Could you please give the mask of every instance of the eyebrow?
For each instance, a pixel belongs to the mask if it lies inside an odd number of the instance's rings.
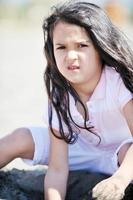
[[[85,43],[91,43],[91,40],[82,40],[84,41],[80,40],[82,41],[75,42],[76,44]],[[66,43],[57,43],[54,45],[59,46],[64,45]]]

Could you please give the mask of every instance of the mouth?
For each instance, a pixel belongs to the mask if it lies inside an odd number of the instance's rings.
[[[69,67],[68,65],[68,70],[72,70],[72,71],[80,69],[80,67],[76,65],[70,65]]]

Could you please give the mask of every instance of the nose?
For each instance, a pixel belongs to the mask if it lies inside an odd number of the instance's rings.
[[[66,57],[68,61],[71,61],[79,59],[78,58],[78,52],[74,50],[70,50],[67,52],[67,56]]]

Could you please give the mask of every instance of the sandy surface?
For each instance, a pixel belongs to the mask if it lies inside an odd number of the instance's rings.
[[[0,26],[0,81],[0,137],[10,132],[14,129],[20,127],[26,126],[30,126],[43,125],[42,117],[43,113],[43,106],[47,101],[46,95],[44,88],[43,78],[43,74],[45,66],[45,60],[43,54],[43,37],[42,32],[41,25],[36,26],[35,28],[26,26],[28,27],[23,28],[14,24],[8,23],[3,22]],[[11,163],[8,167],[16,167],[20,169],[26,167],[18,158],[17,160]]]
[[[43,74],[45,66],[45,60],[43,54],[43,36],[42,32],[41,25],[34,27],[19,27],[14,24],[8,23],[2,23],[0,26],[0,82],[0,137],[10,132],[17,127],[28,126],[43,125],[42,117],[43,113],[43,106],[47,101],[46,95],[45,93],[43,79]],[[11,168],[16,167],[20,169],[24,168],[28,168],[28,166],[23,164],[21,160],[17,159],[9,165],[7,167]],[[133,34],[133,29],[131,26],[127,26],[125,30],[126,34],[131,38]]]

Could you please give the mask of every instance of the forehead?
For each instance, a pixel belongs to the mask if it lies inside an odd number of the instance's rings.
[[[65,22],[60,21],[60,22],[57,23],[54,28],[53,33],[53,41],[57,41],[60,40],[65,41],[69,40],[68,41],[72,39],[75,40],[85,39],[85,40],[89,38],[89,37],[86,31],[83,27],[73,24],[72,24]]]

